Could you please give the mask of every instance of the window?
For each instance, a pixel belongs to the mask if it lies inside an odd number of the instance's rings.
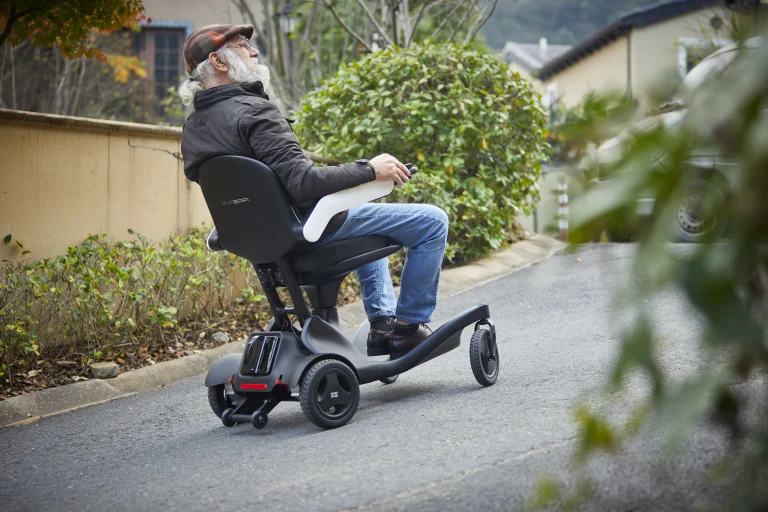
[[[706,39],[683,37],[678,40],[678,70],[683,77],[700,62],[706,57],[713,53],[723,46],[731,43],[732,41],[728,39]]]
[[[154,31],[148,31],[153,35],[154,43],[154,74],[155,93],[159,101],[165,97],[168,88],[177,86],[181,76],[183,76],[183,69],[181,65],[182,59],[182,49],[184,33],[182,30],[158,30]]]
[[[553,82],[546,85],[546,89],[542,97],[542,104],[548,113],[548,123],[553,124],[563,120],[557,119],[559,103],[559,97],[557,83]]]
[[[133,50],[140,56],[141,60],[145,63],[148,81],[147,85],[156,105],[156,115],[163,115],[160,103],[166,96],[168,88],[177,86],[184,75],[185,70],[183,64],[183,44],[186,34],[185,28],[158,28],[144,27],[141,32],[133,35]]]

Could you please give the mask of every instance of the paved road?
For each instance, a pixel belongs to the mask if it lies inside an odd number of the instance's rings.
[[[474,380],[469,366],[466,331],[461,348],[401,376],[395,385],[364,385],[360,407],[352,422],[338,430],[322,431],[306,421],[297,403],[283,403],[271,414],[268,428],[260,432],[245,424],[226,430],[208,409],[202,377],[159,390],[42,420],[34,424],[0,430],[0,508],[4,511],[177,510],[185,512],[247,508],[254,510],[521,510],[536,478],[543,471],[566,477],[575,434],[572,406],[605,382],[626,311],[611,308],[617,291],[633,283],[626,276],[633,247],[603,245],[576,255],[559,255],[547,262],[439,303],[436,324],[475,304],[488,302],[499,332],[501,372],[497,385],[483,390]],[[717,493],[694,475],[723,453],[718,436],[703,429],[685,447],[679,462],[663,456],[658,434],[648,433],[619,459],[598,459],[591,467],[601,487],[593,510],[687,510],[701,503],[716,504]],[[656,305],[664,346],[664,364],[677,375],[691,374],[699,363],[693,343],[697,327],[677,294],[669,292]],[[628,404],[641,394],[643,383],[639,378],[621,400]]]

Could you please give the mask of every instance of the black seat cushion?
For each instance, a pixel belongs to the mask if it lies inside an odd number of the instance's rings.
[[[383,249],[392,248],[395,253],[401,246],[386,236],[373,235],[371,236],[358,237],[329,243],[319,248],[303,245],[292,253],[288,258],[295,273],[305,273],[323,269],[327,269],[337,264],[368,253],[378,254]]]

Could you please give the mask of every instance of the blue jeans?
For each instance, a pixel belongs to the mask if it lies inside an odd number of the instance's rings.
[[[350,209],[346,220],[336,232],[326,239],[318,242],[318,246],[335,241],[370,235],[385,235],[407,248],[406,261],[402,272],[400,295],[396,302],[388,264],[388,258],[384,258],[360,267],[356,272],[361,286],[361,295],[369,322],[389,315],[410,323],[428,323],[435,308],[441,267],[448,233],[448,217],[444,211],[435,206],[423,204],[409,204],[367,203]]]

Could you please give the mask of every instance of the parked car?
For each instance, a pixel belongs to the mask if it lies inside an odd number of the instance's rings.
[[[736,185],[737,173],[733,171],[739,162],[710,148],[695,148],[686,163],[694,177],[688,183],[688,188],[677,205],[673,219],[677,242],[698,242],[706,237],[722,235],[728,226],[728,219],[721,215],[704,213],[722,210],[718,208],[701,208],[705,199],[724,203]],[[593,164],[608,167],[618,162],[623,156],[637,134],[654,129],[661,125],[670,131],[682,125],[688,112],[687,101],[705,81],[716,80],[742,49],[735,43],[723,47],[707,57],[690,70],[683,80],[682,98],[668,106],[669,110],[663,113],[647,117],[631,125],[616,136],[604,142],[591,156]],[[610,224],[606,226],[606,233],[610,241],[628,241],[632,238],[635,226]],[[654,198],[650,196],[638,200],[637,213],[641,218],[654,214]],[[746,41],[746,48],[750,50],[760,46],[760,37]],[[608,178],[596,183],[597,188],[607,182]]]

